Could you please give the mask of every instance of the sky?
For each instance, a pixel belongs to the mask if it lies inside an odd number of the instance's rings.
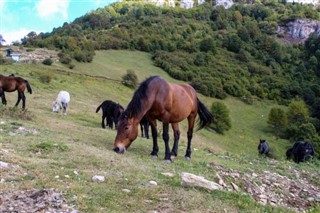
[[[52,32],[53,28],[61,27],[65,22],[70,23],[79,17],[95,9],[104,7],[112,3],[121,0],[0,0],[0,33],[5,41],[3,44],[9,45],[14,41],[18,41],[32,31],[36,32],[38,34],[41,32]]]

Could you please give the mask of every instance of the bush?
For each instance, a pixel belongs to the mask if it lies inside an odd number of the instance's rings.
[[[53,75],[51,73],[41,74],[43,73],[39,74],[39,78],[40,82],[45,83],[50,83],[53,78]]]
[[[47,58],[45,59],[41,62],[45,65],[50,65],[48,66],[52,65],[53,62],[51,58]]]
[[[211,107],[211,113],[212,113],[214,117],[214,122],[209,126],[213,129],[218,133],[220,134],[224,134],[224,132],[230,130],[231,128],[231,120],[229,115],[229,111],[226,106],[226,105],[221,102],[214,102]]]
[[[287,125],[287,119],[285,111],[280,108],[276,107],[273,107],[270,111],[268,117],[268,121],[267,121],[269,125],[273,128],[276,135],[279,136],[283,131]]]
[[[293,141],[309,141],[317,137],[317,134],[316,129],[312,123],[308,123],[302,124],[293,123],[289,125],[286,130],[287,136],[287,138]]]
[[[58,55],[59,59],[59,63],[60,62],[64,64],[71,64],[69,63],[73,60],[72,59],[68,54],[63,53],[59,53]]]
[[[307,106],[304,102],[303,100],[297,99],[296,100],[292,100],[288,107],[287,116],[289,122],[294,123],[304,123],[307,119],[309,116],[309,111]]]
[[[126,73],[123,77],[122,75],[122,83],[126,86],[130,88],[136,89],[134,88],[136,88],[138,84],[138,80],[137,76],[134,71],[129,69],[128,71],[127,69],[127,75]]]

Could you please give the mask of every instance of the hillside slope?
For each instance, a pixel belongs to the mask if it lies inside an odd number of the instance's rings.
[[[97,51],[97,56],[90,65],[77,64],[72,71],[59,64],[48,66],[37,64],[17,64],[1,66],[1,73],[6,75],[11,73],[28,79],[33,89],[33,95],[27,94],[27,111],[22,113],[18,110],[9,109],[16,100],[16,93],[7,94],[8,106],[0,106],[1,111],[0,126],[0,161],[8,163],[8,167],[1,167],[1,186],[0,199],[9,201],[0,203],[0,208],[6,209],[8,204],[14,206],[19,200],[11,197],[20,197],[20,200],[37,189],[43,189],[46,193],[33,194],[29,199],[37,199],[35,203],[48,199],[45,194],[51,194],[51,187],[64,198],[64,206],[50,204],[52,209],[62,212],[67,212],[74,209],[84,212],[218,212],[226,211],[231,212],[241,211],[248,212],[275,212],[301,210],[320,210],[316,206],[320,197],[311,190],[302,194],[286,191],[291,187],[301,189],[305,186],[316,190],[319,186],[319,166],[315,163],[297,165],[283,159],[287,142],[273,138],[269,132],[265,120],[272,103],[264,102],[255,102],[251,107],[233,98],[227,98],[224,102],[230,110],[233,128],[223,136],[206,130],[194,133],[192,158],[189,162],[183,159],[186,146],[185,122],[182,122],[181,138],[178,157],[170,164],[163,163],[164,145],[159,137],[159,159],[153,159],[149,157],[152,145],[151,141],[139,137],[123,156],[112,152],[112,144],[116,134],[115,130],[100,128],[100,114],[95,113],[96,108],[105,98],[117,101],[125,106],[131,99],[133,92],[116,81],[98,77],[107,77],[117,80],[130,68],[137,73],[140,81],[150,75],[159,75],[170,81],[174,81],[162,70],[153,66],[148,54],[139,52],[123,51]],[[225,183],[222,191],[210,191],[195,187],[181,186],[181,172],[188,172],[219,182],[218,173]],[[52,102],[56,97],[59,90],[68,90],[71,95],[70,110],[67,116],[52,113]],[[259,138],[267,139],[273,148],[276,160],[259,158],[257,151]],[[264,180],[285,184],[288,189],[272,188],[275,193],[266,190]],[[216,100],[199,95],[199,97],[208,107]],[[92,182],[93,175],[100,175],[106,178],[104,182]],[[239,187],[236,191],[231,182]],[[306,195],[311,199],[301,199]],[[287,177],[286,182],[280,177]],[[257,195],[256,190],[261,190]]]

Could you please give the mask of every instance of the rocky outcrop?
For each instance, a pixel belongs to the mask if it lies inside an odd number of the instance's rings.
[[[278,36],[280,40],[281,40],[285,43],[292,44],[304,43],[309,37],[312,33],[317,33],[315,34],[320,35],[320,21],[312,20],[297,19],[297,20],[289,22],[284,26],[278,26],[277,33]]]
[[[315,5],[319,4],[319,0],[287,0],[287,3],[293,3],[306,4],[310,4]]]
[[[234,3],[233,0],[216,0],[216,6],[222,6],[226,9],[230,8],[233,4]]]

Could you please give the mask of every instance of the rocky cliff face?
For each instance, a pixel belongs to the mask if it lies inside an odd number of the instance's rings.
[[[310,20],[297,19],[297,20],[288,23],[284,26],[278,26],[277,33],[279,38],[284,42],[290,44],[304,43],[307,39],[312,33],[317,33],[318,36],[320,36],[320,21]]]

